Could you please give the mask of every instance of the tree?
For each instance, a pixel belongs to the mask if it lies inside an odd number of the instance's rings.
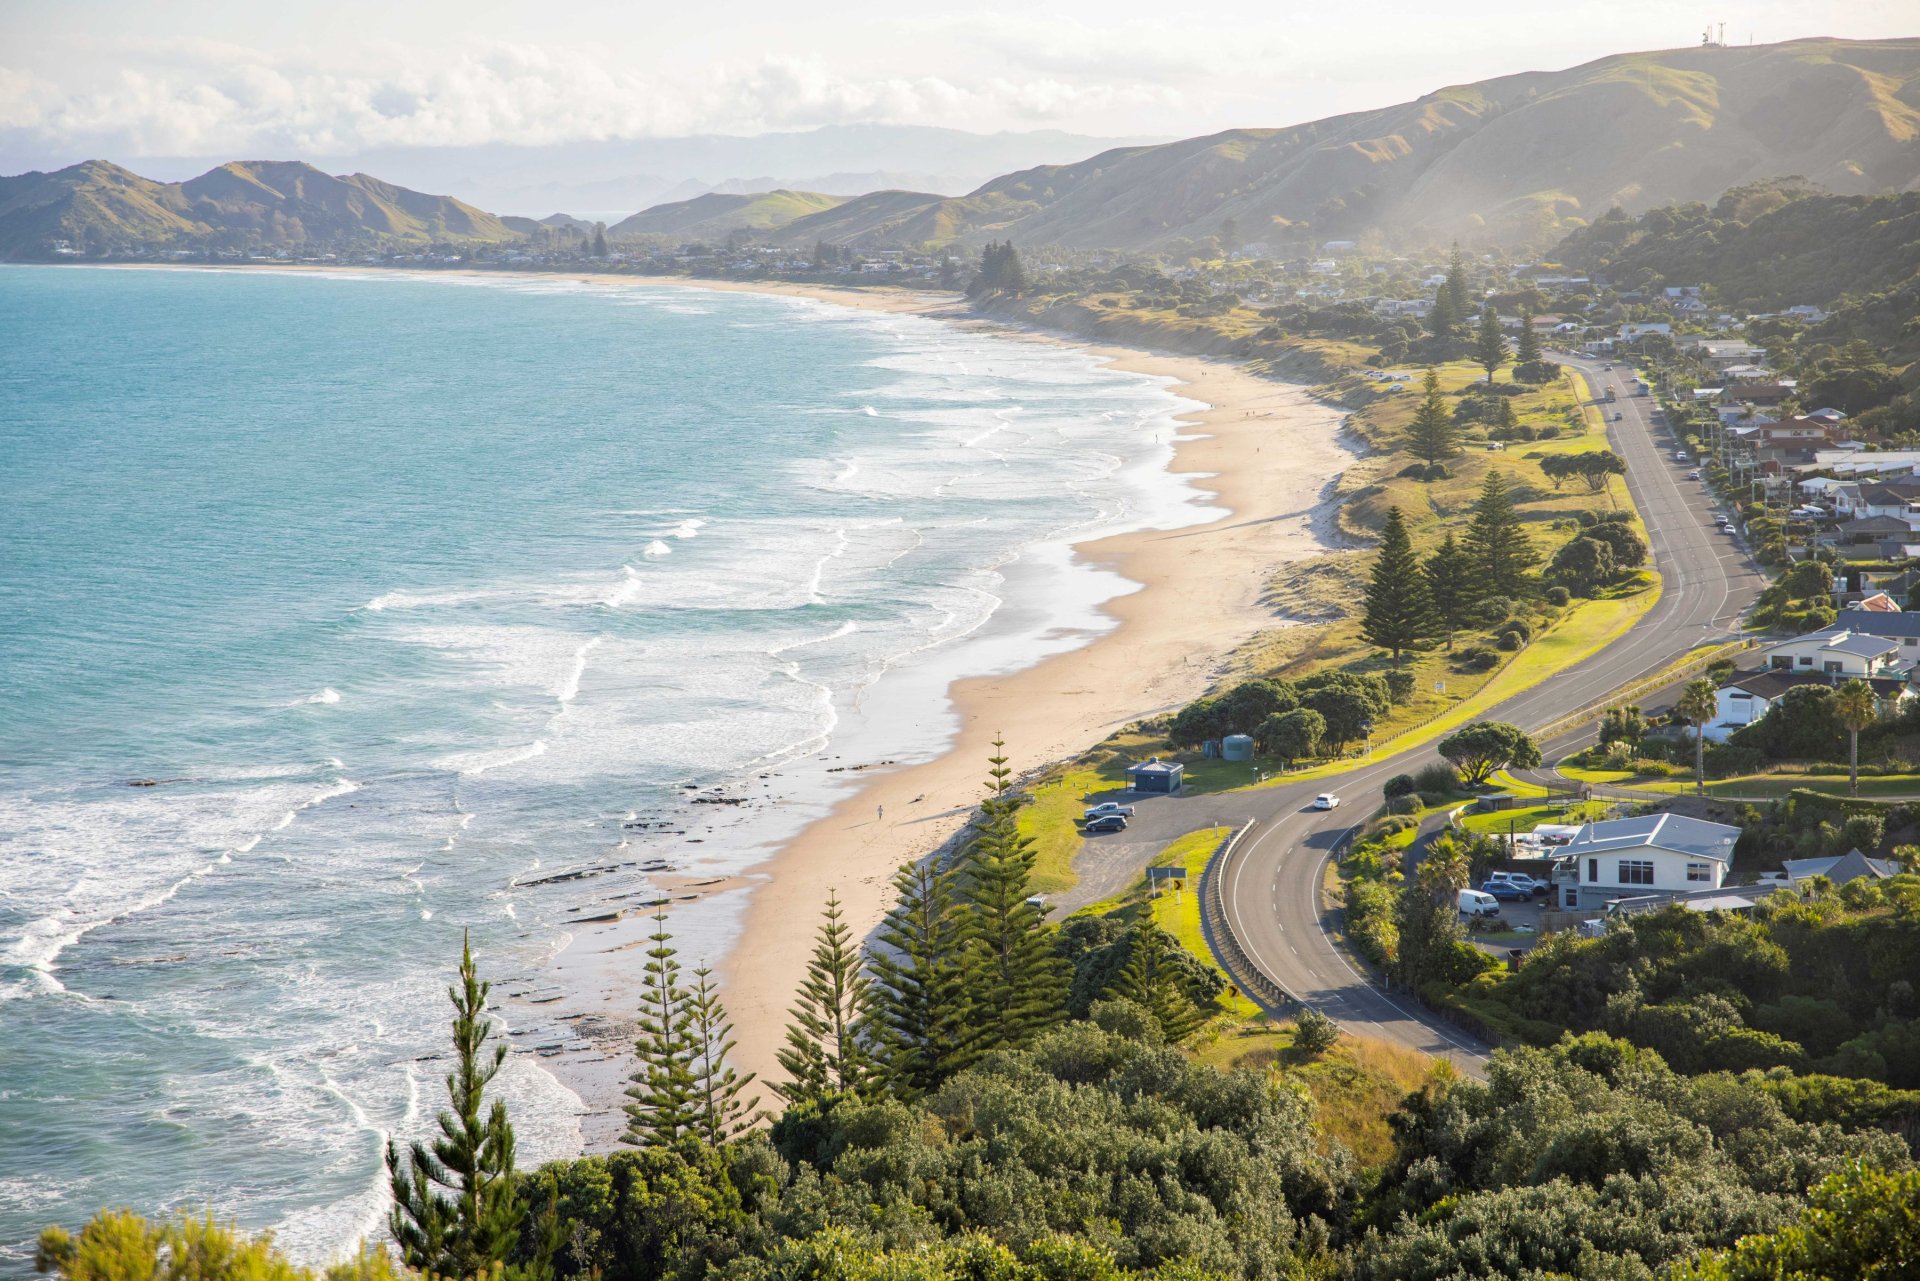
[[[1605,543],[1582,535],[1566,543],[1556,552],[1548,568],[1548,575],[1580,594],[1589,594],[1597,588],[1613,581],[1618,572],[1611,547]]]
[[[1182,971],[1173,964],[1174,942],[1154,921],[1149,913],[1141,913],[1129,932],[1127,961],[1109,989],[1108,995],[1120,996],[1141,1006],[1152,1015],[1169,1043],[1178,1042],[1204,1024],[1206,1015],[1197,1007],[1183,986]]]
[[[1509,357],[1508,349],[1496,309],[1489,301],[1482,309],[1481,317],[1474,343],[1473,358],[1486,372],[1486,381],[1489,387],[1493,385],[1497,369],[1506,363]]]
[[[1440,755],[1458,768],[1465,783],[1474,786],[1484,782],[1494,771],[1503,767],[1536,768],[1541,762],[1540,752],[1529,736],[1515,726],[1503,722],[1483,721],[1468,725],[1441,740],[1437,749]]]
[[[1746,1234],[1730,1251],[1710,1252],[1669,1274],[1677,1281],[1807,1281],[1815,1278],[1892,1279],[1920,1275],[1920,1178],[1920,1170],[1887,1171],[1856,1161],[1840,1172],[1830,1175],[1812,1190],[1811,1204],[1801,1212],[1798,1221],[1770,1233]]]
[[[877,934],[878,947],[870,955],[873,1042],[882,1073],[894,1097],[911,1100],[931,1091],[961,1065],[966,1023],[961,950],[964,942],[956,906],[954,872],[936,856],[901,866],[892,881],[896,897]]]
[[[695,982],[685,1004],[691,1049],[690,1066],[693,1083],[692,1102],[695,1130],[710,1147],[720,1147],[750,1126],[759,1098],[741,1096],[755,1078],[754,1073],[740,1074],[726,1061],[734,1046],[730,1020],[711,978],[711,970],[704,965],[694,971]]]
[[[1217,701],[1221,733],[1247,734],[1271,715],[1288,710],[1297,705],[1297,696],[1289,684],[1264,680],[1252,680],[1239,683]]]
[[[1611,477],[1625,474],[1624,460],[1613,451],[1603,449],[1576,453],[1549,455],[1541,459],[1541,470],[1553,483],[1557,490],[1566,479],[1576,478],[1582,481],[1590,492],[1610,491]]]
[[[596,224],[592,244],[592,256],[599,258],[605,258],[609,254],[605,237],[604,224]]]
[[[1397,666],[1407,648],[1436,634],[1438,625],[1428,585],[1410,540],[1399,508],[1395,506],[1388,511],[1379,551],[1373,564],[1360,633],[1368,643],[1390,650]]]
[[[1470,881],[1471,862],[1464,848],[1449,834],[1443,832],[1435,836],[1422,856],[1415,873],[1415,881],[1431,903],[1441,906],[1455,902],[1458,891],[1465,888]]]
[[[1017,820],[1020,801],[1014,794],[1003,743],[996,739],[989,763],[989,796],[982,804],[977,834],[965,851],[958,869],[963,910],[964,984],[969,1000],[969,1051],[977,1054],[1004,1045],[1020,1045],[1063,1018],[1069,975],[1055,950],[1042,912],[1031,903],[1030,880],[1035,855],[1032,839],[1020,833]]]
[[[1334,686],[1314,689],[1302,698],[1303,706],[1316,712],[1324,719],[1324,739],[1337,749],[1369,732],[1374,717],[1383,710],[1364,694],[1352,688]]]
[[[1317,1058],[1333,1047],[1339,1036],[1339,1028],[1336,1021],[1312,1007],[1304,1007],[1296,1018],[1293,1048],[1304,1057]]]
[[[1469,610],[1481,596],[1474,580],[1470,557],[1455,541],[1450,531],[1440,545],[1428,558],[1423,567],[1437,623],[1451,650],[1455,633],[1466,623]]]
[[[503,1100],[495,1098],[488,1109],[485,1091],[508,1057],[505,1043],[487,1046],[494,1030],[484,1011],[490,984],[479,982],[468,939],[464,939],[458,984],[447,989],[455,1013],[452,1026],[455,1063],[445,1082],[451,1108],[437,1114],[438,1136],[430,1146],[415,1140],[406,1159],[390,1138],[384,1155],[394,1204],[389,1216],[389,1229],[409,1267],[448,1276],[471,1277],[505,1263],[518,1244],[524,1213],[514,1166],[514,1136]]]
[[[1873,724],[1876,718],[1876,708],[1874,694],[1867,682],[1856,678],[1848,681],[1840,686],[1834,697],[1834,711],[1841,725],[1849,733],[1849,796],[1858,796],[1858,740],[1860,732]]]
[[[1535,314],[1531,307],[1523,307],[1520,316],[1520,330],[1515,349],[1516,378],[1521,368],[1532,368],[1540,363],[1542,356],[1539,340],[1534,328]]]
[[[1431,466],[1457,453],[1457,430],[1442,396],[1436,371],[1429,367],[1424,378],[1423,401],[1417,410],[1409,428],[1409,446],[1412,452]]]
[[[1623,569],[1634,568],[1646,563],[1648,546],[1623,520],[1605,520],[1582,531],[1583,537],[1605,543],[1612,551],[1615,565]]]
[[[1480,593],[1513,597],[1525,594],[1525,571],[1539,559],[1522,524],[1502,472],[1490,468],[1475,504],[1465,542],[1470,569]]]
[[[1257,745],[1263,753],[1281,758],[1289,767],[1295,760],[1312,755],[1326,732],[1326,721],[1322,714],[1310,708],[1298,708],[1288,712],[1275,714],[1262,723],[1255,735]]]
[[[824,1105],[867,1088],[874,1067],[863,1040],[868,1012],[868,980],[861,971],[861,956],[841,915],[837,893],[830,891],[817,937],[786,1035],[787,1045],[775,1054],[788,1079],[773,1088],[790,1103],[808,1100]]]
[[[1704,795],[1704,725],[1714,718],[1717,708],[1717,690],[1714,682],[1710,678],[1702,677],[1687,683],[1674,707],[1675,713],[1695,726],[1696,770],[1696,789],[1698,794]]]
[[[679,982],[680,968],[663,909],[655,913],[655,927],[643,972],[643,991],[636,1044],[639,1069],[631,1076],[626,1109],[629,1120],[622,1141],[638,1146],[669,1147],[682,1143],[696,1124],[695,1081],[692,1066],[694,1047],[689,1024],[688,994]]]

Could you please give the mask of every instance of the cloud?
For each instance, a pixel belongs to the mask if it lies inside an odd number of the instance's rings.
[[[1043,122],[1117,104],[1151,105],[1177,101],[1179,94],[1119,79],[1027,66],[968,78],[902,74],[852,75],[813,58],[762,57],[673,78],[614,66],[587,52],[528,44],[493,44],[451,51],[425,62],[417,49],[370,46],[349,65],[323,65],[216,42],[171,39],[130,45],[117,52],[113,68],[71,84],[0,66],[0,133],[54,147],[125,156],[347,154],[378,147],[442,147],[492,143],[531,145],[714,132],[737,133],[849,123]]]

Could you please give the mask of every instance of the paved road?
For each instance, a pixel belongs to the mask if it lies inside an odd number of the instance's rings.
[[[1377,988],[1347,957],[1330,934],[1333,923],[1321,908],[1321,888],[1332,852],[1355,822],[1373,810],[1383,781],[1437,759],[1429,746],[1363,765],[1338,778],[1237,794],[1155,800],[1144,805],[1129,838],[1173,836],[1208,823],[1254,821],[1256,825],[1237,850],[1224,889],[1232,930],[1253,960],[1288,992],[1355,1031],[1449,1058],[1475,1076],[1484,1069],[1486,1047],[1418,1006],[1410,997]],[[1671,461],[1672,441],[1650,425],[1655,400],[1631,396],[1632,375],[1623,369],[1605,373],[1598,362],[1572,361],[1599,397],[1611,385],[1619,399],[1605,410],[1623,417],[1607,424],[1612,442],[1627,464],[1627,484],[1647,526],[1653,558],[1663,577],[1662,599],[1630,633],[1582,663],[1489,709],[1487,716],[1529,728],[1545,725],[1663,667],[1696,645],[1725,637],[1766,581],[1733,538],[1715,530],[1711,500],[1700,483],[1683,479],[1688,467]],[[1328,813],[1310,809],[1314,794],[1328,788],[1344,794],[1350,804]]]

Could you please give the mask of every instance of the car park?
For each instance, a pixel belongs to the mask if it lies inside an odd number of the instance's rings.
[[[1086,809],[1083,816],[1088,821],[1105,815],[1116,814],[1131,818],[1135,812],[1135,807],[1110,801],[1097,804]]]
[[[1107,814],[1092,819],[1086,822],[1083,831],[1087,834],[1103,834],[1124,831],[1128,824],[1127,818],[1119,814]]]
[[[1312,806],[1315,810],[1332,810],[1340,804],[1340,799],[1337,793],[1328,792],[1317,795]]]
[[[1514,886],[1529,896],[1538,896],[1546,894],[1550,889],[1550,883],[1544,880],[1537,879],[1525,873],[1496,871],[1489,874],[1488,881]]]

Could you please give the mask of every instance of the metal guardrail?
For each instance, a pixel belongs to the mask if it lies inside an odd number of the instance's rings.
[[[1245,951],[1231,927],[1227,913],[1224,885],[1234,851],[1241,840],[1255,825],[1255,820],[1250,820],[1225,837],[1204,869],[1200,890],[1202,906],[1201,921],[1203,934],[1216,959],[1242,993],[1250,997],[1270,1014],[1287,1014],[1304,1007],[1300,1001],[1267,975]]]

